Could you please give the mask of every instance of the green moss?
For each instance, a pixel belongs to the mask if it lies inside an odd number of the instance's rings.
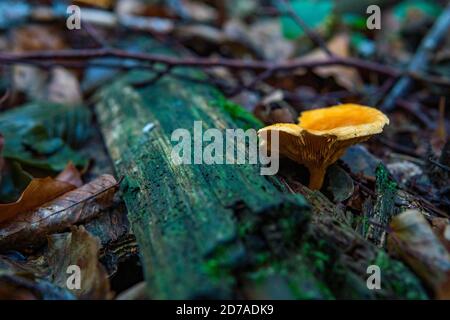
[[[382,280],[382,286],[386,290],[391,291],[398,299],[411,299],[415,300],[420,299],[429,299],[419,279],[401,262],[393,259],[384,251],[380,250],[373,264],[374,264],[380,267],[382,274],[382,278],[388,278],[391,280],[388,282]]]
[[[258,129],[262,128],[265,125],[251,113],[246,110],[237,104],[232,102],[224,97],[223,95],[217,93],[216,98],[213,102],[213,105],[221,109],[231,117],[231,118],[238,127],[246,130],[251,128]]]

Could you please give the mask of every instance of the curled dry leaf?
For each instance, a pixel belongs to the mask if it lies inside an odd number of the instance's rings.
[[[76,298],[64,287],[59,287],[49,282],[46,278],[47,265],[43,259],[25,259],[20,255],[18,256],[12,252],[8,256],[4,255],[0,255],[0,300],[34,300],[38,299],[49,300],[72,300]]]
[[[61,195],[69,191],[74,189],[82,184],[80,175],[79,173],[72,163],[69,163],[63,172],[62,172],[54,179],[50,177],[42,178],[34,178],[25,189],[18,200],[14,202],[5,204],[0,204],[1,213],[0,216],[0,223],[13,218],[18,215],[34,209],[47,202],[52,200]]]
[[[72,162],[69,162],[64,171],[63,171],[54,179],[56,180],[66,182],[71,184],[75,186],[76,187],[81,187],[83,184],[81,177],[81,175],[77,168],[74,166]]]
[[[0,248],[17,248],[32,244],[37,245],[45,241],[46,236],[53,233],[62,232],[72,225],[87,221],[98,215],[101,211],[111,206],[118,184],[112,175],[103,175],[81,187],[66,193],[51,201],[46,203],[34,211],[29,211],[1,225],[0,226]]]
[[[431,227],[425,219],[422,213],[417,210],[408,210],[394,217],[391,222],[390,226],[392,231],[388,238],[388,246],[390,250],[398,254],[427,284],[434,292],[437,299],[450,299],[450,255],[434,233]]]
[[[72,265],[78,265],[82,272],[82,277],[81,288],[72,292],[80,299],[112,299],[113,295],[110,289],[110,285],[107,274],[104,268],[98,260],[100,247],[100,241],[85,230],[83,226],[78,227],[73,226],[70,233],[52,235],[48,238],[49,244],[48,261],[49,265],[52,270],[52,282],[61,287],[65,287],[68,280],[67,268]]]

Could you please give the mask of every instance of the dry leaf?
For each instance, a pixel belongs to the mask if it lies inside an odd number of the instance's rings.
[[[46,278],[48,275],[48,267],[44,259],[15,259],[4,255],[0,255],[0,300],[27,300],[44,299],[73,300],[75,297],[63,287],[61,288],[49,282]]]
[[[51,70],[50,75],[50,80],[47,86],[45,94],[46,94],[45,100],[47,101],[64,104],[70,104],[74,105],[82,103],[82,97],[81,88],[78,80],[76,76],[71,72],[64,68],[60,67],[56,67]]]
[[[13,50],[17,52],[29,51],[52,50],[61,50],[67,48],[67,46],[63,38],[61,30],[55,27],[33,24],[29,24],[13,30],[12,39],[13,37]]]
[[[36,67],[25,65],[15,65],[13,68],[13,87],[15,91],[23,92],[32,100],[43,100],[57,103],[78,104],[82,102],[82,95],[78,79],[73,73],[62,67],[56,67],[48,71]],[[35,25],[31,25],[20,28],[13,33],[13,50],[17,52],[21,52],[41,50],[61,50],[67,47],[59,30],[51,27]]]
[[[422,277],[425,282],[435,293],[436,298],[441,299],[450,299],[450,255],[434,233],[431,227],[419,210],[408,210],[393,218],[390,227],[393,231],[388,237],[388,248],[398,254],[416,273]]]
[[[83,184],[81,177],[81,174],[78,169],[74,166],[72,162],[69,162],[64,171],[63,171],[57,176],[56,176],[55,180],[66,182],[71,184],[76,187],[81,187]]]
[[[295,44],[283,37],[281,27],[279,21],[276,19],[267,19],[262,21],[258,21],[249,26],[246,25],[241,21],[237,19],[231,19],[225,23],[224,29],[225,36],[230,40],[244,44],[250,47],[261,56],[269,60],[285,60],[293,56],[295,52]]]
[[[116,180],[110,175],[103,175],[84,186],[68,192],[51,201],[46,203],[34,211],[30,211],[0,225],[0,248],[18,248],[27,245],[39,245],[45,240],[46,236],[53,233],[62,232],[72,225],[87,221],[98,215],[103,210],[111,206],[114,195],[118,186]]]
[[[14,30],[12,35],[13,51],[20,52],[46,50],[61,50],[67,47],[63,39],[59,30],[51,27],[39,25],[28,25]],[[42,69],[36,67],[25,65],[14,65],[12,70],[13,86],[14,91],[24,92],[28,97],[35,99],[41,99],[46,89],[46,82],[48,79],[48,72]]]
[[[432,219],[432,225],[433,229],[440,240],[444,245],[449,253],[450,253],[450,224],[449,219],[445,218],[439,218],[437,217]]]
[[[4,222],[18,215],[34,209],[47,202],[52,200],[65,193],[77,187],[68,181],[66,181],[47,177],[45,178],[34,178],[25,189],[20,197],[16,202],[4,204],[0,204],[0,223]],[[73,175],[73,165],[69,164],[66,168],[60,175],[60,179],[69,179],[74,180]],[[66,170],[70,172],[65,173]]]
[[[49,244],[49,252],[47,256],[49,265],[52,270],[52,282],[62,287],[66,287],[67,280],[70,275],[67,271],[68,266],[75,265],[80,267],[82,276],[80,289],[71,291],[80,299],[112,299],[113,295],[111,291],[107,273],[102,265],[98,260],[100,247],[100,243],[99,239],[93,236],[86,231],[83,226],[77,227],[75,226],[71,228],[71,233],[53,235],[48,238]]]
[[[338,66],[328,66],[324,67],[319,67],[314,69],[314,72],[320,76],[325,78],[330,77],[334,77],[334,78],[338,84],[350,91],[362,86],[362,81],[357,70],[353,68]],[[347,34],[341,33],[332,38],[327,44],[327,46],[331,52],[338,56],[345,57],[350,57],[349,42],[349,37]],[[329,60],[327,55],[322,49],[316,49],[299,60],[310,61]]]

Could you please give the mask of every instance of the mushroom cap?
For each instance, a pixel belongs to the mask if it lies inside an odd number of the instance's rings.
[[[331,135],[336,136],[338,140],[345,140],[363,136],[370,136],[382,132],[384,125],[389,124],[389,120],[386,115],[374,108],[353,104],[344,104],[336,106],[302,112],[299,118],[299,126],[311,133],[315,135]]]
[[[382,132],[384,126],[389,123],[389,119],[381,112],[374,108],[352,104],[344,104],[325,108],[312,110],[303,112],[299,118],[299,124],[275,124],[261,129],[258,132],[261,138],[261,133],[270,131],[279,133],[279,153],[299,163],[303,164],[310,169],[325,168],[336,161],[345,151],[349,146],[369,139],[373,135]],[[261,146],[271,150],[270,134],[266,138],[261,140]]]

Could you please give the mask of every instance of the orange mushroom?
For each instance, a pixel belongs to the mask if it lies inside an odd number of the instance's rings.
[[[307,167],[310,174],[309,188],[316,190],[322,187],[323,182],[327,167],[339,159],[345,152],[348,147],[368,139],[373,135],[381,133],[385,125],[390,123],[388,117],[375,108],[353,104],[345,104],[336,106],[303,112],[299,118],[299,124],[289,124],[285,123],[275,124],[261,129],[258,133],[261,139],[261,146],[271,150],[270,139],[264,139],[272,135],[261,135],[262,132],[279,132],[279,153]]]

